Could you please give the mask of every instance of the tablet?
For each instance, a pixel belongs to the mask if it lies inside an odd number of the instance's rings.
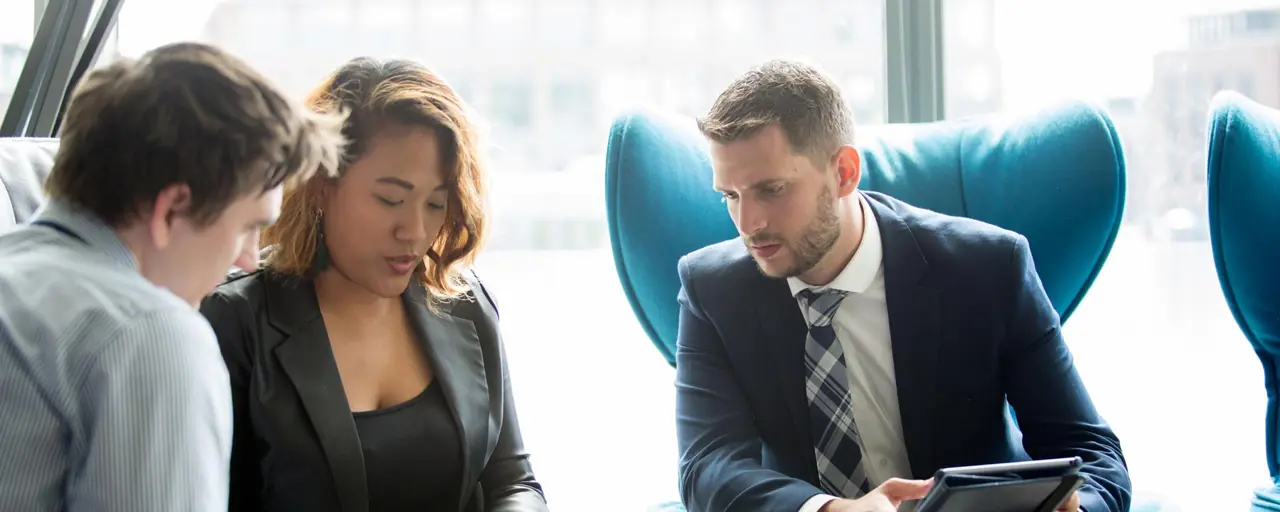
[[[1078,457],[1068,458],[947,468],[937,471],[934,477],[934,486],[917,507],[917,512],[1052,512],[1083,484],[1083,478],[1078,473],[1083,461]]]

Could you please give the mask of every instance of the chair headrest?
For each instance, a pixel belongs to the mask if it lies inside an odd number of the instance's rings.
[[[1087,103],[1069,102],[1028,114],[987,116],[947,122],[879,126],[859,129],[859,147],[865,164],[860,189],[879,191],[920,207],[981,220],[1027,236],[1037,267],[1053,305],[1064,320],[1074,310],[1106,258],[1120,226],[1125,194],[1125,165],[1120,141],[1107,112]],[[691,119],[639,110],[619,117],[611,129],[606,166],[607,213],[615,264],[633,310],[648,333],[668,361],[673,361],[678,318],[676,262],[686,253],[738,235],[717,193],[712,190],[712,176],[706,143]]]
[[[1234,92],[1219,92],[1211,102],[1209,114],[1209,145],[1207,159],[1207,201],[1211,245],[1221,287],[1231,311],[1241,330],[1259,355],[1271,360],[1280,355],[1280,251],[1280,111],[1263,105]],[[1280,446],[1276,445],[1274,427],[1268,424],[1269,465],[1273,476],[1280,476]],[[1268,374],[1269,396],[1275,397],[1275,374]],[[1274,363],[1263,364],[1269,373],[1275,371]]]
[[[0,138],[0,231],[27,222],[45,200],[43,190],[44,182],[52,168],[54,156],[58,146],[57,139],[37,138]]]

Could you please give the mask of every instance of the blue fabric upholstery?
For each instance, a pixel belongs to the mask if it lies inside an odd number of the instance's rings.
[[[1036,265],[1053,304],[1064,321],[1078,305],[1110,251],[1121,221],[1125,194],[1125,167],[1121,143],[1107,114],[1090,104],[1072,102],[1017,117],[990,116],[935,123],[879,126],[859,130],[860,149],[864,159],[863,189],[883,192],[915,205],[946,213],[979,219],[1020,233],[1028,238]],[[633,310],[649,336],[669,363],[673,364],[678,315],[676,263],[681,256],[699,248],[738,235],[717,193],[712,190],[710,165],[705,143],[691,119],[650,112],[633,112],[618,118],[611,129],[606,164],[607,215],[616,269]]]
[[[1211,103],[1207,174],[1209,222],[1213,255],[1221,287],[1234,318],[1260,359],[1264,371],[1268,398],[1266,418],[1266,456],[1272,479],[1280,478],[1280,446],[1276,443],[1280,424],[1280,375],[1276,372],[1280,359],[1280,192],[1280,111],[1261,105],[1235,92],[1222,92]],[[1280,510],[1280,499],[1275,490],[1264,490],[1254,499],[1255,508],[1261,510]]]

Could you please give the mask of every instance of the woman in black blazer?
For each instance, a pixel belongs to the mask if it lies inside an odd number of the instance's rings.
[[[350,141],[342,169],[286,188],[279,220],[263,232],[264,269],[233,277],[202,302],[201,310],[215,329],[230,376],[235,414],[230,503],[232,510],[371,512],[395,510],[546,512],[545,497],[531,470],[518,425],[493,301],[469,268],[485,228],[481,166],[475,134],[460,99],[443,80],[415,62],[360,59],[345,64],[307,100],[316,112],[347,112],[343,133]]]

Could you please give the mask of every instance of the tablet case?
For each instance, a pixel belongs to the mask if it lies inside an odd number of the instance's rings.
[[[1082,461],[1077,457],[1033,462],[941,469],[935,475],[933,488],[920,504],[916,512],[1052,512],[1083,484],[1084,478],[1077,473]]]

